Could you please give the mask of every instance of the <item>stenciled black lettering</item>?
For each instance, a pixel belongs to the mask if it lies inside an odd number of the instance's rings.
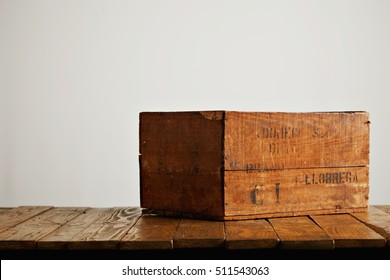
[[[331,173],[327,173],[326,176],[326,180],[324,181],[328,184],[332,183],[332,174]]]
[[[346,172],[345,180],[347,183],[351,182],[352,178],[352,173],[350,172]]]
[[[334,172],[318,173],[304,174],[303,180],[306,185],[325,184],[337,184],[354,183],[358,182],[358,176],[357,172],[352,173],[354,172],[346,171],[348,172]]]
[[[326,179],[326,174],[321,173],[320,175],[319,173],[319,178],[318,183],[321,184],[325,183],[326,181],[325,177]]]
[[[305,174],[305,181],[306,185],[312,184],[311,183],[309,180],[309,175]]]
[[[280,127],[262,127],[262,135],[263,139],[290,139],[299,137],[299,128],[295,127],[286,126],[282,126]]]

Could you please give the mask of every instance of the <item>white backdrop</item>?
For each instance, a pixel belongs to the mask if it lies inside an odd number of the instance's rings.
[[[249,111],[316,111],[365,110],[371,113],[371,187],[370,204],[390,204],[390,187],[387,180],[389,172],[390,144],[389,122],[390,66],[390,1],[366,0],[308,1],[214,0],[192,1],[178,0],[132,1],[62,0],[0,0],[0,206],[34,205],[77,206],[139,206],[138,129],[138,114],[142,111],[203,110],[223,109]]]

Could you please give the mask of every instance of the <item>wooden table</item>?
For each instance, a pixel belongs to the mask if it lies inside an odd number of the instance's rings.
[[[370,206],[368,213],[303,216],[295,217],[223,222],[162,217],[144,213],[139,207],[93,208],[81,207],[21,206],[8,209],[0,209],[0,253],[2,258],[19,258],[63,256],[67,257],[140,258],[193,258],[194,252],[202,252],[202,258],[317,258],[352,258],[390,258],[390,206]]]

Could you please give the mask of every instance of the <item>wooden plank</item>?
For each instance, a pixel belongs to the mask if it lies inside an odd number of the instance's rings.
[[[47,235],[41,239],[37,243],[37,249],[68,249],[68,243],[78,234],[89,226],[94,222],[101,217],[110,215],[111,211],[111,208],[91,208],[83,212],[75,218],[70,221],[61,227]]]
[[[390,214],[390,205],[376,205],[371,207],[376,208]]]
[[[50,206],[19,206],[21,207],[14,208],[4,212],[0,213],[0,232],[4,231],[25,221],[52,208],[54,208]]]
[[[277,112],[273,113],[257,112],[236,112],[226,111],[225,116],[225,170],[263,170],[278,169],[336,167],[359,166],[368,166],[369,158],[369,115],[365,112],[335,112],[297,113]]]
[[[221,166],[223,159],[223,112],[143,112],[139,114],[140,122],[139,134],[140,138],[140,165],[141,187],[141,206],[145,208],[151,208],[184,214],[188,213],[219,217],[223,216],[223,203]],[[197,199],[200,195],[203,199]]]
[[[386,238],[389,246],[390,242],[390,214],[380,210],[377,208],[373,207],[369,207],[369,212],[357,213],[352,214],[354,217],[358,219],[378,233]]]
[[[311,216],[314,221],[332,238],[335,240],[335,248],[361,248],[382,247],[386,247],[386,239],[382,236],[376,232],[359,221],[355,218],[348,214],[341,214],[337,215],[327,215]]]
[[[137,221],[141,214],[141,209],[137,207],[126,207],[128,208],[119,207],[110,209],[111,210],[101,216],[87,227],[71,239],[68,243],[68,248],[74,250],[97,249],[118,249],[120,240],[124,237],[129,230]]]
[[[299,250],[303,249],[307,250],[314,249],[334,249],[334,241],[319,227],[311,220],[307,217],[291,217],[289,218],[278,218],[270,219],[269,222],[273,227],[280,239],[280,247],[283,249],[295,249]]]
[[[173,218],[154,216],[143,215],[124,237],[120,243],[120,249],[129,250],[142,250],[169,249],[173,249],[173,239],[178,226],[181,219]]]
[[[276,247],[279,242],[279,238],[270,224],[265,220],[246,220],[242,221],[229,221],[225,222],[226,240],[226,249],[259,249],[272,248]]]
[[[224,226],[224,222],[212,221],[198,220],[182,219],[175,234],[174,239],[174,249],[179,248],[208,248],[223,247],[225,242]]]
[[[86,208],[61,207],[57,208],[53,208],[38,215],[7,230],[0,233],[0,249],[6,250],[17,249],[35,249],[37,240],[38,240],[57,229],[83,212]]]
[[[239,216],[262,217],[293,216],[304,214],[308,214],[312,211],[318,214],[325,213],[360,211],[367,208],[368,204],[368,167],[349,167],[343,168],[291,169],[269,171],[261,171],[248,173],[243,171],[231,171],[225,172],[225,215],[235,217]]]

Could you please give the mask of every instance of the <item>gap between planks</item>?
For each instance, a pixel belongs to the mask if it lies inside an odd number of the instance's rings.
[[[258,249],[273,248],[279,246],[285,249],[332,249],[332,241],[335,248],[381,247],[385,246],[389,236],[390,226],[390,214],[375,208],[370,208],[368,213],[363,213],[328,215],[317,215],[311,216],[312,220],[308,216],[269,219],[269,224],[266,219],[239,221],[229,221],[221,222],[184,219],[155,216],[141,215],[141,209],[128,207],[120,208],[79,208],[61,207],[57,208],[49,207],[29,207],[24,206],[0,212],[0,221],[7,221],[0,224],[2,228],[7,227],[0,234],[0,249],[113,249],[134,250],[194,248]],[[328,238],[321,237],[322,233],[310,238],[311,230],[320,233],[319,229],[326,233]],[[10,213],[12,218],[6,219],[5,213]]]
[[[119,207],[115,208],[112,208],[104,214],[94,221],[68,241],[67,245],[68,249],[75,250],[104,249],[108,249],[112,250],[119,249],[119,244],[122,239],[138,220],[142,214],[140,208],[136,207]]]
[[[6,211],[2,211],[0,214],[0,232],[2,232],[8,229],[28,220],[48,210],[54,208],[51,206],[18,206],[20,207],[13,208]]]
[[[385,247],[387,242],[385,237],[376,232],[359,220],[349,214],[338,214],[334,215],[315,215],[311,217],[315,223],[319,225],[326,233],[329,236],[334,240],[335,248],[372,248]]]
[[[387,244],[389,247],[390,243],[390,211],[388,212],[382,211],[382,208],[379,208],[370,206],[367,212],[359,213],[353,213],[352,216],[353,216],[378,233],[387,239]]]
[[[174,236],[173,243],[173,247],[176,249],[203,248],[220,248],[225,247],[225,235],[224,222],[218,221],[196,220],[186,219],[182,219],[180,223]]]
[[[46,211],[41,211],[41,213],[10,228],[0,233],[0,249],[6,250],[17,249],[25,249],[29,250],[36,249],[36,242],[68,222],[87,209],[88,208],[61,207],[56,208],[52,208]],[[35,211],[28,211],[30,216]]]
[[[225,227],[226,249],[264,249],[275,248],[278,244],[280,240],[278,236],[271,225],[267,221],[263,219],[259,219],[255,220],[231,221],[225,221]]]
[[[161,217],[150,215],[143,215],[136,223],[128,232],[123,238],[120,242],[120,249],[125,250],[148,250],[153,249],[166,250],[173,249],[173,238],[175,234],[180,223],[180,218],[166,217]]]
[[[334,249],[334,240],[327,235],[323,229],[322,229],[310,219],[306,216],[298,216],[300,217],[278,218],[268,219],[280,239],[280,249],[288,249],[299,250],[303,249],[308,250],[320,250],[327,249],[329,250]]]
[[[86,210],[63,226],[52,232],[41,239],[37,243],[37,249],[68,249],[68,243],[78,234],[82,231],[89,227],[91,224],[104,216],[108,216],[112,208],[92,208]]]

